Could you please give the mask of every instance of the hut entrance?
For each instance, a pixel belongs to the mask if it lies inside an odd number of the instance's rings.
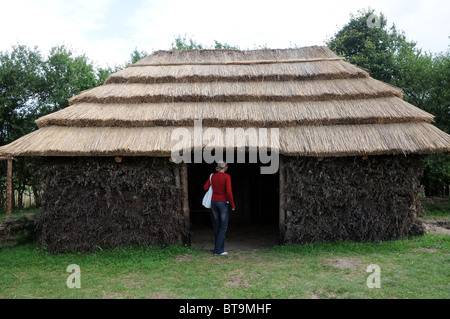
[[[230,211],[230,217],[225,246],[227,250],[250,249],[272,247],[278,244],[279,236],[279,173],[273,174],[260,174],[260,164],[230,164],[227,173],[231,176],[234,199],[236,207],[236,211]],[[188,164],[189,203],[191,228],[191,246],[206,249],[212,249],[214,242],[214,229],[211,211],[202,206],[202,199],[205,192],[202,188],[210,175],[214,170],[215,164]]]

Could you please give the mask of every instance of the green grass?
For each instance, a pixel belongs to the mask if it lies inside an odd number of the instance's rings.
[[[396,241],[377,243],[360,243],[346,242],[280,246],[269,249],[250,251],[231,251],[229,256],[212,256],[210,252],[181,246],[155,247],[123,247],[99,251],[91,254],[73,253],[54,255],[40,249],[33,243],[7,248],[0,248],[0,298],[197,298],[270,298],[274,299],[297,298],[385,298],[450,299],[450,235],[428,235]],[[427,218],[449,218],[450,200],[436,202],[426,206]],[[66,270],[72,263],[81,267],[81,289],[69,289],[66,284],[69,274]],[[366,283],[368,278],[367,265],[378,264],[381,270],[381,288],[368,288]]]
[[[445,199],[437,200],[436,200],[432,203],[427,203],[423,204],[424,209],[426,213],[424,217],[425,218],[432,218],[430,219],[439,218],[450,218],[450,198]]]
[[[179,246],[171,246],[164,248],[124,247],[113,250],[100,251],[93,254],[72,254],[51,255],[30,244],[12,248],[5,248],[0,251],[0,298],[274,298],[450,298],[449,235],[427,235],[406,240],[378,243],[340,243],[282,246],[264,250],[230,252],[229,256],[213,256],[205,251]],[[81,267],[81,289],[69,289],[66,284],[69,274],[66,269],[72,263]],[[378,264],[381,270],[381,288],[367,288],[366,281],[369,274],[366,270],[369,264]]]
[[[22,209],[17,209],[13,211],[12,216],[20,216],[29,213],[34,213],[38,215],[40,212],[40,208],[26,208]],[[6,212],[2,212],[4,213],[0,213],[0,222],[2,222],[4,218],[6,218],[7,217]]]

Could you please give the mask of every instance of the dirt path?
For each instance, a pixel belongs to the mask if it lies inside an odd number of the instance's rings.
[[[268,248],[270,248],[278,245],[278,230],[276,226],[272,225],[230,225],[226,234],[225,249],[227,251],[250,250]],[[196,227],[192,229],[191,242],[192,247],[209,251],[213,251],[214,239],[214,232],[212,228],[205,226],[200,227]],[[427,233],[436,234],[445,234],[450,235],[450,219],[426,219],[428,220],[423,220]]]
[[[229,225],[226,236],[225,247],[225,251],[250,250],[268,248],[278,245],[278,228],[270,225]],[[214,247],[214,232],[212,228],[206,227],[197,227],[192,229],[191,244],[192,247],[212,251]]]
[[[425,227],[427,233],[436,234],[443,234],[450,235],[450,220],[448,219],[426,219],[428,220],[423,220]]]

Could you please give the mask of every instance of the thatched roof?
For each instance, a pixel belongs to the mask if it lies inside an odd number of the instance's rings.
[[[304,156],[332,156],[450,152],[450,136],[432,125],[433,116],[402,100],[402,90],[371,78],[367,72],[350,64],[337,56],[326,47],[309,47],[300,49],[243,51],[235,50],[207,50],[159,51],[131,66],[110,76],[102,86],[84,92],[70,99],[70,107],[37,119],[39,129],[0,149],[0,155],[27,156],[110,156],[114,155],[151,156],[169,156],[176,141],[171,141],[171,132],[178,127],[185,127],[192,131],[194,120],[202,120],[203,128],[217,127],[224,131],[228,127],[280,128],[280,154]],[[258,147],[247,140],[245,147]]]

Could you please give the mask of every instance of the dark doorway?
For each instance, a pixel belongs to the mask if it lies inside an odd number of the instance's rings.
[[[244,164],[230,164],[227,173],[231,176],[234,199],[236,207],[234,212],[230,211],[230,219],[226,239],[226,249],[230,250],[237,249],[253,249],[274,246],[278,244],[279,212],[279,173],[273,174],[260,174],[261,164]],[[212,250],[214,242],[214,232],[212,216],[209,209],[202,207],[202,199],[205,193],[203,188],[211,173],[215,172],[215,164],[201,163],[203,164],[188,164],[189,205],[192,236],[191,241],[192,246]]]

